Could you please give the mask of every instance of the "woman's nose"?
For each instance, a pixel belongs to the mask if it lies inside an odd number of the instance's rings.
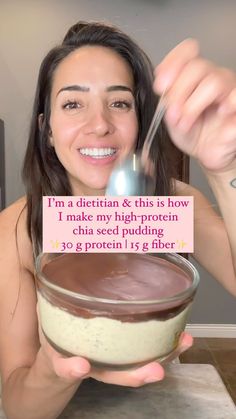
[[[107,111],[103,109],[97,109],[93,111],[88,115],[86,123],[84,127],[84,133],[88,135],[93,134],[98,137],[102,137],[113,132],[114,128],[110,118],[109,115],[108,111]]]

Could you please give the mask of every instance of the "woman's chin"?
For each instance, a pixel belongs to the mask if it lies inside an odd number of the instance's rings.
[[[83,195],[100,196],[105,195],[106,187],[106,185],[102,184],[90,184],[88,185],[83,185],[83,186],[79,188],[79,190]]]
[[[86,185],[88,190],[92,192],[90,193],[93,193],[93,195],[105,195],[105,193],[107,186],[109,178],[104,179],[98,180],[91,182],[87,183]]]
[[[72,189],[73,196],[74,195],[105,195],[105,193],[109,177],[109,176],[105,178],[101,179],[90,179],[89,183],[87,178],[85,183],[85,180],[83,183],[83,179],[79,179],[74,176],[70,176],[69,178]]]

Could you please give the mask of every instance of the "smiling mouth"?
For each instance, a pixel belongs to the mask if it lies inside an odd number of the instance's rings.
[[[113,148],[80,148],[79,151],[83,156],[86,156],[98,159],[100,159],[113,156],[117,151],[117,149]]]

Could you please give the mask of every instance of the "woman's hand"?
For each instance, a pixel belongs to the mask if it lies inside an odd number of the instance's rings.
[[[167,127],[174,144],[184,152],[196,158],[207,171],[218,173],[236,168],[236,74],[227,69],[216,66],[212,63],[200,57],[198,43],[192,39],[186,39],[169,53],[155,70],[154,91],[160,95],[166,88],[167,104],[167,109],[165,117]]]
[[[82,380],[86,378],[91,377],[99,381],[107,383],[125,386],[138,387],[148,383],[159,381],[164,378],[164,369],[158,362],[152,362],[139,368],[128,371],[115,371],[96,368],[92,367],[88,361],[84,358],[76,356],[68,358],[66,358],[53,349],[47,341],[41,331],[40,334],[40,338],[43,352],[47,360],[50,369],[60,378],[72,384]],[[191,346],[193,341],[191,336],[185,333],[182,333],[177,350],[164,362],[168,362],[177,357]]]

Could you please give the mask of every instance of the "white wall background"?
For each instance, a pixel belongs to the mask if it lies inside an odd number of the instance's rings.
[[[119,26],[138,41],[149,54],[156,65],[173,46],[187,37],[196,37],[199,41],[203,55],[220,64],[236,69],[236,0],[114,0],[0,0],[0,118],[5,121],[6,151],[6,189],[7,205],[12,202],[25,192],[20,177],[20,172],[27,140],[28,129],[38,70],[41,61],[48,50],[59,42],[70,25],[81,19],[88,20],[103,20],[111,22]],[[200,270],[202,280],[192,315],[192,322],[199,323],[236,323],[236,301],[217,284],[201,267]],[[191,162],[191,183],[201,189],[208,197],[213,199],[205,180],[196,164]]]

